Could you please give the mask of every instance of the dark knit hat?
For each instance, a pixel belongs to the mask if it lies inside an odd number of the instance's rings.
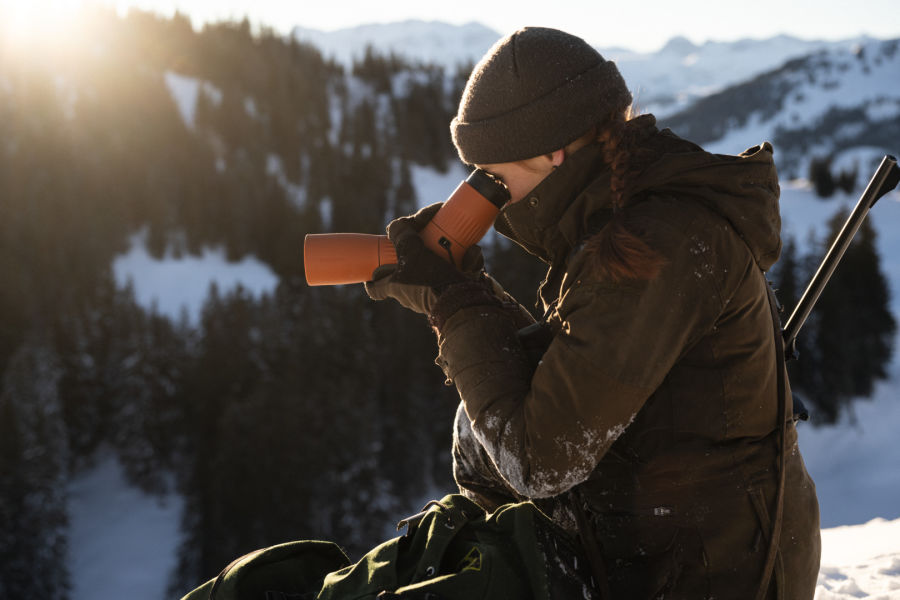
[[[452,137],[460,157],[467,164],[501,163],[525,159],[553,152],[579,137],[615,111],[623,110],[631,104],[632,96],[614,63],[606,60],[583,39],[555,29],[527,27],[499,40],[476,65],[469,77],[456,116],[451,123]]]

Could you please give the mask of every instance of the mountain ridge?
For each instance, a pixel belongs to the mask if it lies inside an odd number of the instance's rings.
[[[675,36],[655,52],[638,52],[619,47],[595,47],[605,58],[615,61],[633,93],[638,110],[655,114],[662,124],[716,152],[735,153],[762,140],[772,140],[778,149],[780,167],[791,177],[801,176],[812,154],[828,157],[863,147],[871,147],[867,157],[891,151],[890,145],[900,136],[900,92],[892,81],[900,81],[900,59],[895,59],[897,41],[861,36],[834,41],[806,40],[786,34],[769,37],[695,43],[683,36]],[[435,62],[458,76],[501,36],[497,32],[474,21],[461,26],[433,21],[409,21],[363,26],[327,33],[295,28],[293,36],[319,46],[323,53],[349,65],[369,48],[377,52],[392,53],[411,62]]]
[[[655,52],[640,52],[617,46],[594,45],[604,58],[615,61],[642,108],[661,116],[678,113],[698,99],[782,66],[785,62],[826,49],[851,48],[877,39],[861,36],[834,41],[808,40],[785,34],[767,38],[742,38],[732,41],[708,40],[698,44],[682,36],[675,36]],[[347,66],[362,58],[369,47],[383,54],[393,53],[412,62],[439,64],[451,72],[467,68],[481,57],[502,34],[476,21],[455,25],[444,22],[409,19],[401,22],[362,25],[328,32],[298,26],[292,30],[291,37],[316,46],[327,57]]]
[[[873,162],[884,153],[896,153],[900,131],[900,90],[896,83],[900,78],[900,39],[868,42],[850,49],[830,48],[788,61],[779,68],[700,99],[684,110],[661,120],[668,127],[714,152],[733,153],[740,150],[741,140],[760,141],[766,138],[774,143],[778,152],[779,167],[789,177],[800,177],[812,156],[839,159],[841,154],[868,147],[872,156],[865,162]],[[866,170],[870,165],[859,165]]]

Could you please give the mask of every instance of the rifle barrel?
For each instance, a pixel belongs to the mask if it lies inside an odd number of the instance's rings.
[[[836,238],[785,325],[783,333],[786,348],[793,354],[796,337],[835,269],[869,211],[880,198],[895,188],[900,180],[900,170],[895,157],[886,155]]]

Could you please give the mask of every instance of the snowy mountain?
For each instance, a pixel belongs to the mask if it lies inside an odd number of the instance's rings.
[[[779,168],[788,177],[802,176],[811,157],[833,157],[840,162],[842,154],[868,148],[879,158],[885,153],[896,154],[900,146],[900,40],[872,41],[851,48],[835,47],[793,60],[776,69],[698,101],[689,108],[664,120],[678,134],[702,144],[712,151],[734,153],[763,139],[775,143]],[[861,171],[867,171],[872,164],[859,164]]]
[[[639,53],[620,48],[597,48],[607,58],[615,60],[633,92],[640,111],[655,113],[663,125],[715,152],[736,153],[765,139],[775,142],[779,167],[788,179],[805,175],[810,158],[832,158],[836,163],[865,172],[886,153],[897,154],[900,135],[900,40],[849,39],[835,42],[809,41],[785,35],[765,39],[697,44],[678,36],[654,53]],[[325,32],[296,28],[293,36],[318,46],[324,54],[348,65],[368,47],[425,62],[432,62],[453,68],[476,61],[501,34],[476,23],[457,26],[436,22],[410,21]]]
[[[644,111],[663,116],[682,110],[698,99],[751,79],[758,75],[780,67],[787,61],[822,51],[845,51],[871,40],[862,39],[834,42],[808,41],[785,35],[764,39],[745,39],[729,42],[708,41],[701,45],[696,45],[682,37],[673,38],[661,49],[654,53],[643,54],[614,49],[597,48],[605,57],[615,61],[632,90],[639,107]]]
[[[788,178],[804,175],[810,157],[829,157],[852,168],[854,160],[862,172],[885,153],[896,153],[900,130],[900,53],[898,40],[884,41],[865,37],[832,42],[803,40],[785,35],[764,39],[744,39],[731,42],[709,41],[699,45],[677,36],[656,52],[640,53],[621,48],[597,46],[603,56],[616,62],[630,87],[641,112],[653,112],[666,127],[717,152],[735,153],[766,138],[776,144],[779,167]],[[452,70],[478,60],[502,34],[476,23],[459,26],[436,22],[407,21],[399,23],[370,25],[328,32],[296,28],[293,37],[310,43],[345,65],[362,56],[367,47],[423,62],[434,62]]]
[[[383,53],[395,53],[412,61],[439,64],[452,71],[459,66],[465,66],[478,60],[501,35],[496,32],[476,22],[461,25],[415,20],[409,20],[400,23],[364,25],[327,32],[299,27],[294,28],[292,35],[299,41],[305,41],[319,48],[326,57],[330,57],[345,65],[351,64],[354,59],[361,58],[369,46]]]
[[[781,66],[787,61],[825,50],[848,50],[872,40],[863,38],[833,42],[805,40],[785,35],[764,39],[744,39],[731,42],[708,41],[698,46],[683,37],[675,37],[657,52],[641,53],[618,47],[596,47],[605,58],[616,61],[642,110],[662,116],[671,114],[685,108],[699,98],[745,81]],[[299,27],[293,30],[293,37],[318,47],[326,57],[331,57],[346,65],[363,55],[367,47],[386,53],[394,53],[412,60],[438,64],[451,69],[477,61],[505,32],[498,32],[477,23],[458,26],[445,23],[410,20],[396,23],[366,25],[327,32]]]

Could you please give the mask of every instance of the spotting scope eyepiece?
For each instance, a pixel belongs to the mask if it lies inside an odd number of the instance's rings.
[[[454,191],[420,234],[425,244],[431,251],[455,265],[460,265],[466,250],[480,241],[493,224],[500,210],[510,198],[509,191],[504,184],[483,170],[476,169]],[[380,266],[397,263],[396,251],[386,235],[350,233],[308,234],[304,242],[304,265],[307,283],[312,286],[360,283],[371,280],[374,271]]]

